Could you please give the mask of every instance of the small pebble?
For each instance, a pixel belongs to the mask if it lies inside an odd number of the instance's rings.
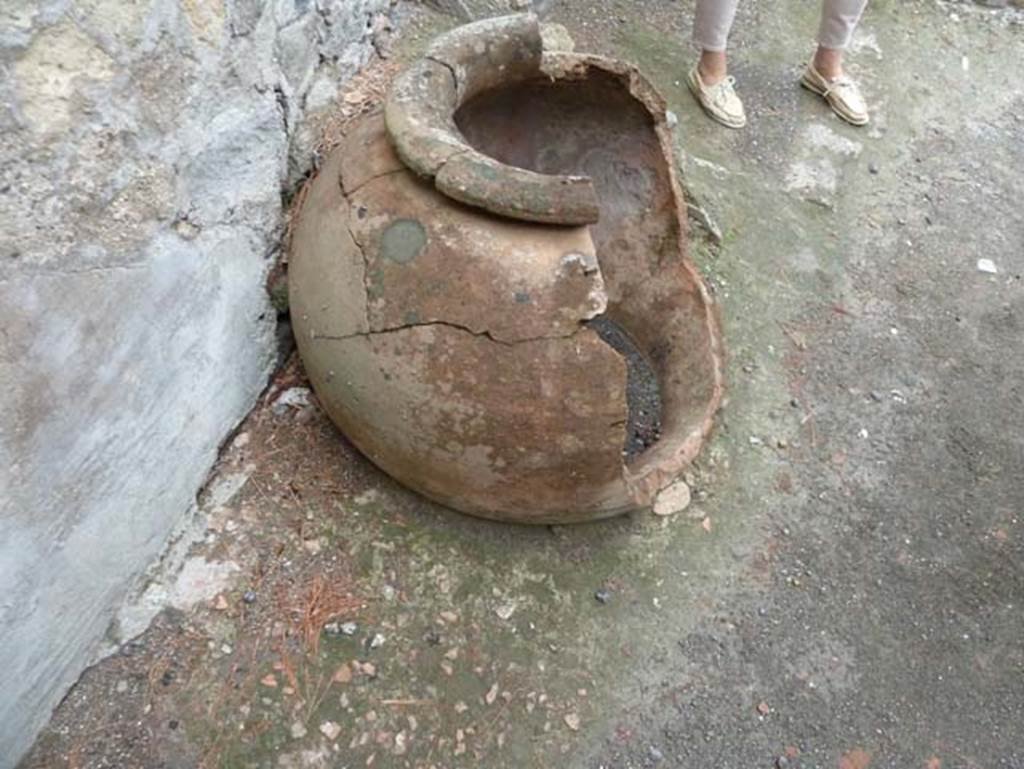
[[[499,688],[498,684],[494,683],[485,695],[484,700],[487,705],[492,705],[496,700],[498,694]]]
[[[985,258],[977,260],[977,267],[978,271],[989,274],[997,274],[998,270],[995,264],[992,260]]]
[[[341,733],[341,726],[337,723],[333,721],[325,721],[320,725],[319,730],[329,741],[335,741]]]
[[[335,673],[332,678],[333,683],[346,684],[352,680],[352,668],[347,664],[342,664]]]
[[[136,652],[142,650],[144,646],[143,642],[136,640],[132,640],[123,645],[119,650],[122,655],[128,657],[132,656]]]
[[[652,508],[654,514],[662,517],[669,516],[684,511],[689,505],[691,501],[691,490],[685,480],[679,480],[668,486],[659,493]]]
[[[293,387],[284,391],[279,395],[271,409],[275,416],[282,416],[288,412],[289,408],[298,410],[309,405],[309,399],[311,392],[310,388],[300,387]]]
[[[596,601],[602,604],[607,604],[611,599],[612,593],[609,589],[602,587],[595,591],[594,597]]]

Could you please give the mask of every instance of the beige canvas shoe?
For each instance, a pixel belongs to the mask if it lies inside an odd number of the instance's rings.
[[[735,80],[732,76],[728,76],[718,83],[706,87],[700,76],[697,66],[694,66],[687,78],[688,85],[695,98],[709,116],[716,121],[730,128],[741,128],[745,126],[747,121],[743,104],[734,89]]]
[[[838,116],[852,125],[861,126],[870,122],[866,103],[855,82],[847,76],[834,79],[827,79],[814,68],[813,63],[809,63],[800,80],[802,86],[823,97]]]

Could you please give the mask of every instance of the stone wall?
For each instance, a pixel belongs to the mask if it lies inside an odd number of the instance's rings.
[[[0,769],[10,768],[103,641],[118,603],[160,553],[191,507],[222,441],[252,405],[276,360],[275,317],[263,286],[282,232],[282,194],[306,169],[308,150],[299,140],[307,114],[331,104],[338,86],[371,56],[374,31],[388,27],[389,0],[6,0],[0,6],[0,392]]]

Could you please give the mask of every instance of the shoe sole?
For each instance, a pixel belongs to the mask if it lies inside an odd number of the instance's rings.
[[[800,85],[806,89],[823,98],[836,115],[848,123],[855,126],[862,126],[869,123],[869,117],[860,117],[852,116],[836,107],[823,88],[813,81],[809,79],[805,73],[800,80]]]
[[[707,116],[716,122],[726,127],[734,129],[739,129],[745,127],[747,123],[745,119],[741,122],[731,121],[713,111],[711,107],[705,103],[699,88],[694,81],[692,71],[687,77],[687,83],[688,87],[695,99]]]

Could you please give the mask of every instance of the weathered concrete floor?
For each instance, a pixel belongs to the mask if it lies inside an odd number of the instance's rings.
[[[1024,767],[1024,172],[1024,27],[1011,25],[1013,13],[913,1],[874,3],[859,36],[854,65],[877,112],[869,130],[846,128],[793,84],[813,29],[813,5],[794,0],[746,2],[737,23],[735,71],[752,119],[747,131],[726,132],[705,121],[685,92],[688,18],[675,2],[595,3],[568,0],[553,11],[583,46],[635,59],[665,91],[679,117],[687,182],[722,229],[721,249],[694,231],[701,261],[721,300],[730,350],[730,400],[695,478],[698,499],[687,513],[665,521],[644,515],[586,527],[523,529],[470,520],[434,507],[395,486],[351,450],[314,409],[255,412],[224,459],[221,476],[247,478],[239,494],[212,512],[210,534],[195,555],[240,566],[217,596],[190,610],[165,614],[139,641],[89,671],[58,711],[25,767],[362,766],[513,767]],[[317,633],[320,622],[333,615],[359,623],[354,635]],[[998,274],[979,272],[978,258],[992,259]]]

